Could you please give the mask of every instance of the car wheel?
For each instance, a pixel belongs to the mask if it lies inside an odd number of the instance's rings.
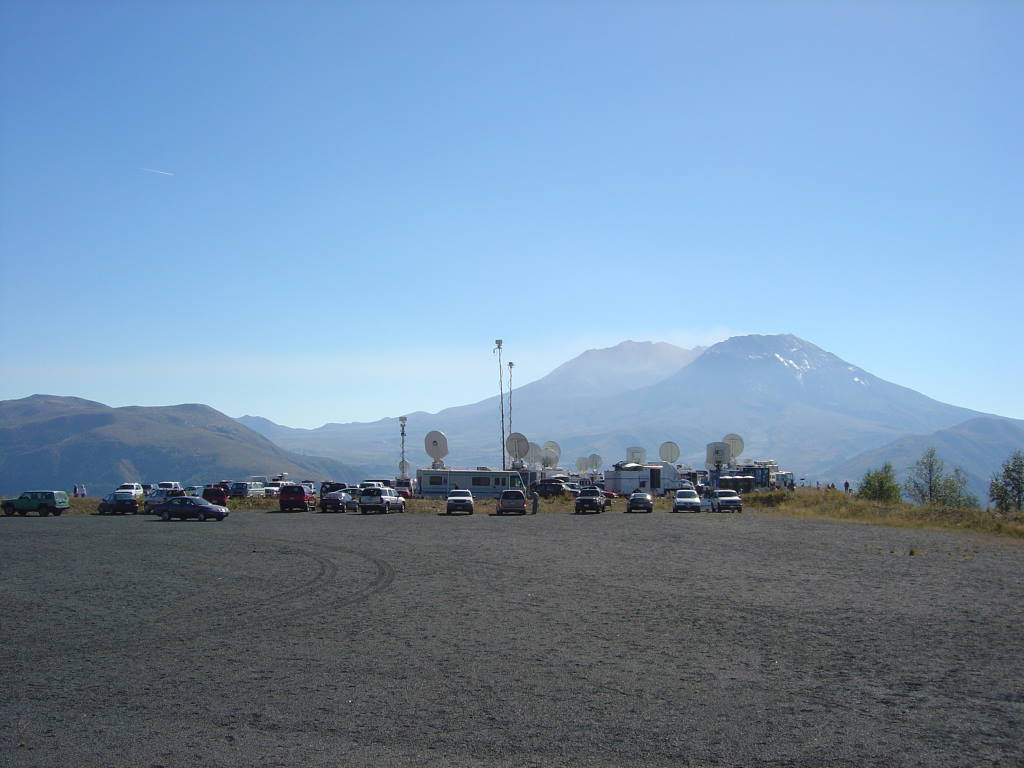
[[[11,516],[14,514],[15,510],[13,506],[3,506],[3,512],[5,516]]]
[[[224,518],[223,516],[219,515],[214,517],[214,520],[218,522],[222,522]]]
[[[52,514],[55,516],[59,516],[61,515],[63,510],[59,509],[60,508],[56,508],[52,510]]]
[[[38,510],[38,516],[43,517],[49,516],[50,512],[49,508],[45,506],[41,506]]]
[[[171,515],[169,511],[165,510],[161,512],[161,519],[166,522],[171,520]]]
[[[196,520],[199,522],[204,522],[206,519],[206,513],[200,510],[196,515]]]

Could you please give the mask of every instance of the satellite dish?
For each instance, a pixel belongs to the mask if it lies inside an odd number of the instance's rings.
[[[410,471],[411,465],[409,461],[405,460],[401,460],[398,465],[400,474],[405,475]]]
[[[433,468],[439,468],[443,467],[443,458],[449,453],[448,448],[447,439],[443,432],[435,430],[428,433],[425,438],[424,443],[426,452],[433,460]]]
[[[722,442],[729,444],[731,451],[731,455],[730,459],[736,459],[740,457],[744,449],[744,442],[741,436],[735,433],[731,433],[722,438]]]
[[[544,468],[552,468],[557,466],[560,456],[555,451],[548,447],[544,447],[541,451],[541,463]]]
[[[587,457],[578,457],[575,462],[578,474],[583,474],[587,469],[589,463]]]
[[[730,444],[723,442],[713,442],[707,444],[706,451],[706,461],[705,466],[709,469],[714,469],[716,465],[721,466],[728,464],[732,457]]]
[[[523,434],[517,432],[509,435],[505,442],[506,449],[511,457],[515,460],[523,460],[527,455],[530,448],[530,443]]]
[[[595,472],[599,470],[603,464],[603,460],[601,456],[595,453],[591,453],[588,458],[588,464],[590,469]]]
[[[659,456],[663,462],[671,463],[675,463],[680,455],[680,450],[678,445],[675,442],[667,441],[662,443],[659,449]]]
[[[553,466],[556,466],[561,456],[561,450],[559,444],[554,441],[546,441],[541,448],[549,450],[554,454],[555,458]]]
[[[541,463],[542,449],[539,445],[533,442],[529,442],[529,447],[525,459],[528,465],[537,465]]]
[[[643,447],[637,446],[627,448],[626,457],[628,462],[642,465],[646,463],[646,451]]]

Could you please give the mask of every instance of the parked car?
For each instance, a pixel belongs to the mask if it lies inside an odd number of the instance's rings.
[[[517,489],[509,489],[503,491],[497,501],[496,514],[500,515],[511,514],[518,514],[525,515],[527,508],[527,501],[524,491]]]
[[[177,496],[168,498],[152,507],[151,511],[160,516],[162,520],[168,521],[174,518],[183,519],[195,519],[201,522],[210,519],[221,521],[229,515],[229,511],[226,507],[214,504],[200,497],[188,496]]]
[[[382,512],[386,514],[392,511],[405,512],[405,499],[398,495],[394,489],[386,487],[372,487],[361,489],[358,499],[359,510],[363,515],[370,511]]]
[[[643,492],[634,492],[629,498],[627,505],[626,512],[653,512],[653,498],[649,493]]]
[[[176,481],[162,481],[157,484],[157,489],[174,490],[180,490],[181,486],[180,482]]]
[[[279,494],[279,508],[281,512],[297,510],[312,511],[316,509],[316,497],[310,489],[304,485],[296,484],[291,484],[281,487]]]
[[[279,496],[280,490],[286,483],[279,481],[270,481],[263,485],[264,497],[271,498],[276,498]]]
[[[202,497],[202,493],[204,489],[204,486],[200,486],[190,486],[184,490],[188,496]]]
[[[10,516],[16,512],[23,516],[31,512],[35,512],[42,517],[51,515],[58,516],[71,505],[66,491],[56,490],[37,490],[23,492],[19,497],[3,501],[0,507],[5,515]]]
[[[342,489],[330,492],[320,498],[320,512],[337,512],[358,511],[358,502],[351,492],[352,489]]]
[[[696,491],[691,489],[685,489],[681,490],[677,490],[673,499],[672,512],[700,512],[702,508],[701,501]]]
[[[147,497],[155,490],[155,486],[151,484],[147,483],[142,483],[141,486],[142,487],[144,496]]]
[[[216,505],[227,507],[229,497],[227,491],[218,485],[211,485],[204,488],[200,496]]]
[[[455,512],[462,512],[472,514],[475,512],[474,499],[471,491],[460,489],[450,491],[446,499],[446,513],[451,514]]]
[[[231,483],[229,494],[230,498],[261,498],[265,496],[263,484],[255,481],[239,481]]]
[[[123,483],[114,491],[117,492],[126,491],[131,492],[134,498],[143,498],[146,494],[143,485],[139,483]]]
[[[735,490],[727,489],[719,489],[713,491],[710,497],[711,512],[742,512],[742,499]]]
[[[561,496],[567,493],[567,489],[563,483],[551,481],[542,481],[535,484],[534,489],[542,498],[548,498]]]
[[[322,481],[321,484],[319,494],[322,499],[328,494],[347,489],[348,487],[347,483],[334,481]]]
[[[611,504],[611,500],[604,495],[601,490],[595,487],[582,489],[575,501],[574,510],[575,514],[590,513],[599,513],[604,511],[609,508]]]
[[[185,491],[181,489],[167,489],[157,488],[144,500],[144,512],[148,514],[152,514],[153,507],[172,498],[185,496]]]
[[[99,503],[97,510],[100,515],[125,514],[138,514],[140,510],[139,507],[139,501],[131,490],[117,490],[105,496]]]

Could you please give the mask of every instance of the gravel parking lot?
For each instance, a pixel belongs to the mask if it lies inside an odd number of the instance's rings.
[[[1024,547],[1015,541],[935,532],[741,515],[542,515],[525,517],[276,513],[249,511],[222,522],[160,522],[148,517],[0,518],[0,591],[3,637],[0,764],[16,766],[508,766],[601,765],[702,766],[1021,765],[1024,760]]]

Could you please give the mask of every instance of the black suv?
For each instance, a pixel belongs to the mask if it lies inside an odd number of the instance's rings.
[[[542,481],[534,485],[534,490],[543,498],[548,498],[561,496],[567,493],[567,490],[563,484],[559,482],[549,481]]]

